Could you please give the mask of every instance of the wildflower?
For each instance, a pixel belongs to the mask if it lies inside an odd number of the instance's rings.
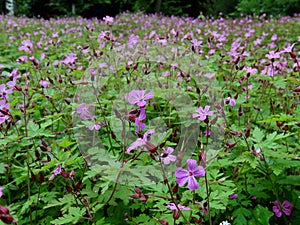
[[[280,58],[280,52],[270,51],[269,53],[265,55],[268,59],[273,60],[277,58]]]
[[[100,122],[96,122],[96,123],[88,127],[88,129],[92,131],[93,130],[99,130],[101,127]]]
[[[72,113],[76,113],[80,114],[80,118],[83,120],[85,120],[92,117],[92,113],[90,111],[94,109],[94,107],[92,106],[86,106],[86,103],[82,103],[79,108],[76,109],[75,112]]]
[[[60,163],[54,172],[53,172],[49,179],[49,181],[53,179],[54,179],[55,176],[59,174],[61,174],[62,171]]]
[[[3,193],[2,191],[6,188],[3,187],[0,187],[0,197],[2,197]]]
[[[146,100],[150,99],[154,97],[154,94],[151,92],[150,91],[147,95],[146,92],[146,90],[132,90],[132,91],[127,94],[126,93],[125,99],[127,99],[128,100],[130,104],[135,104],[139,106],[139,107],[143,107],[147,104],[146,103],[145,99]]]
[[[144,130],[146,125],[142,122],[140,121],[144,121],[142,120],[146,119],[146,114],[145,109],[143,106],[141,109],[140,107],[140,112],[138,117],[135,118],[136,129],[135,132],[137,135],[139,131],[140,128],[140,130]]]
[[[69,54],[68,53],[65,57],[65,59],[61,62],[64,64],[74,64],[75,60],[77,59],[77,55],[73,53]]]
[[[164,147],[163,149],[162,158],[163,158],[164,164],[168,165],[172,160],[172,162],[176,161],[177,157],[173,155],[172,154],[174,150],[173,148],[169,147],[168,147],[166,151]]]
[[[40,84],[42,88],[49,88],[50,87],[50,83],[49,82],[44,80],[40,80],[39,84]]]
[[[114,22],[114,18],[109,16],[105,16],[104,18],[103,16],[103,19],[106,23],[107,24],[109,25],[113,23]]]
[[[175,204],[173,203],[169,203],[166,207],[171,210],[176,211],[178,210]],[[176,205],[178,206],[179,210],[188,210],[186,211],[192,210],[190,208],[183,206],[179,204]]]
[[[130,153],[130,152],[138,147],[145,145],[148,143],[148,136],[156,132],[155,131],[154,129],[153,129],[152,129],[148,130],[148,131],[144,133],[143,138],[139,138],[130,145],[126,151],[128,152],[126,153]]]
[[[282,205],[278,200],[275,200],[274,202],[274,206],[272,208],[273,212],[275,213],[276,217],[281,217],[282,215],[282,211],[285,215],[290,216],[293,208],[293,205],[289,202],[287,200],[283,201]]]
[[[188,159],[187,162],[188,171],[182,168],[177,168],[175,173],[177,185],[181,186],[185,185],[186,182],[188,182],[188,187],[190,190],[194,190],[198,189],[199,185],[195,177],[202,176],[206,175],[205,174],[205,169],[201,166],[197,166],[197,161],[192,159]]]
[[[236,101],[232,98],[231,97],[227,97],[225,101],[225,103],[231,105],[231,106],[235,106],[236,105]]]
[[[23,39],[22,44],[19,48],[19,51],[23,51],[28,52],[31,50],[32,50],[33,46],[32,42],[29,40],[24,40]]]
[[[234,199],[238,198],[238,194],[233,194],[229,196],[230,199]]]
[[[213,111],[209,111],[210,107],[211,106],[206,105],[204,109],[201,107],[196,110],[196,112],[199,114],[195,114],[191,115],[193,116],[193,118],[199,117],[198,119],[202,121],[204,121],[205,120],[207,116],[211,116],[213,115]]]

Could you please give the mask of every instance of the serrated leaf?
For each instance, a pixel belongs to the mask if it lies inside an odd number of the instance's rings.
[[[51,224],[59,225],[64,224],[70,224],[68,223],[76,224],[80,218],[81,218],[85,211],[84,207],[83,209],[82,209],[75,207],[70,207],[68,211],[69,211],[69,213],[64,215],[61,217],[52,221],[51,220]]]
[[[264,207],[260,205],[257,205],[253,211],[253,214],[255,218],[259,224],[260,225],[269,225],[269,219],[273,216],[273,212],[269,211],[268,208]]]

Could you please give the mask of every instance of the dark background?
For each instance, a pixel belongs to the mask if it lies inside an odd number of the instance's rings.
[[[79,15],[88,18],[97,17],[102,19],[106,15],[114,16],[125,11],[134,12],[141,11],[147,13],[160,13],[164,15],[171,15],[197,17],[201,14],[205,16],[211,16],[216,17],[222,12],[223,16],[232,17],[237,17],[241,15],[254,15],[252,14],[260,15],[264,13],[268,16],[289,15],[291,16],[296,13],[300,13],[300,0],[188,0],[184,1],[170,0],[137,0],[135,1],[125,0],[50,0],[14,0],[15,10],[14,15],[18,16],[23,15],[31,17],[41,17],[46,18],[62,16],[70,16]],[[5,6],[5,0],[0,0],[0,13],[7,13]],[[72,10],[72,3],[75,7],[75,14]]]

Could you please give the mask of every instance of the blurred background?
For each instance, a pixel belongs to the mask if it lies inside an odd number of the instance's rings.
[[[87,18],[91,18],[96,17],[102,19],[105,15],[114,16],[125,11],[134,12],[141,11],[147,13],[159,13],[164,15],[168,15],[197,17],[201,15],[217,17],[221,12],[223,16],[232,17],[237,17],[241,15],[260,15],[264,13],[268,16],[287,15],[293,16],[292,15],[300,12],[300,0],[187,0],[183,1],[173,0],[137,0],[135,1],[129,0],[48,0],[0,0],[0,13],[18,16],[25,15],[31,17],[42,17],[46,19],[51,17],[72,16],[81,16]]]

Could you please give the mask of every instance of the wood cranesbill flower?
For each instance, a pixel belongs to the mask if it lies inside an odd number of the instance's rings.
[[[146,104],[146,100],[153,98],[154,96],[153,92],[150,92],[146,94],[146,90],[132,90],[132,91],[127,94],[126,93],[125,99],[127,99],[129,103],[133,105],[135,104],[139,106],[140,107],[144,107]]]
[[[176,179],[176,181],[179,186],[184,186],[188,181],[188,186],[189,190],[194,190],[198,189],[199,185],[198,182],[195,177],[204,176],[206,172],[204,168],[202,166],[198,166],[197,163],[197,161],[192,159],[188,159],[187,162],[187,164],[188,170],[181,168],[177,168],[175,173]]]
[[[272,208],[273,212],[275,213],[276,217],[281,217],[283,212],[286,216],[290,216],[292,212],[293,206],[291,203],[286,200],[281,204],[278,200],[275,200],[274,202],[274,206]]]

